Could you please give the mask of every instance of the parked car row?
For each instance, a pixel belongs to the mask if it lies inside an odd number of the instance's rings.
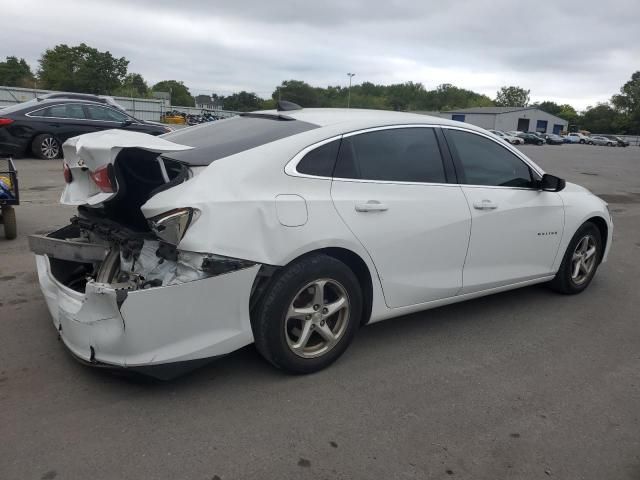
[[[564,136],[552,133],[512,131],[505,132],[498,130],[488,130],[503,140],[511,144],[516,145],[528,144],[539,145],[549,144],[550,145],[561,145],[565,143],[571,143],[606,146],[619,146],[624,147],[629,146],[629,143],[620,137],[613,135],[600,135],[590,136],[577,132],[568,134]]]
[[[566,139],[566,143],[575,143],[592,145],[609,146],[615,147],[616,146],[625,147],[629,146],[629,142],[618,136],[614,135],[599,135],[591,136],[578,132],[573,132],[567,134],[564,138]]]

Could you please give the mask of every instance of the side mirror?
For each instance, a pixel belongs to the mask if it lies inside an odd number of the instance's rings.
[[[133,121],[129,119],[122,121],[122,127],[125,127],[130,126],[133,122]]]
[[[544,174],[542,178],[539,182],[539,189],[545,191],[559,192],[565,188],[566,184],[565,180],[550,174]]]

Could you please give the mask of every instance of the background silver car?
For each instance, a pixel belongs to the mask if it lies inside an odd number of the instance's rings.
[[[593,136],[589,138],[592,140],[588,143],[594,145],[609,146],[616,146],[617,142],[609,138],[602,136]]]

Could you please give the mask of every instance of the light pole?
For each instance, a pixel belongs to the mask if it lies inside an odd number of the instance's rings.
[[[352,77],[356,75],[355,73],[347,73],[348,77],[349,75],[349,79],[348,98],[348,103],[347,108],[350,108],[350,92],[352,80]]]

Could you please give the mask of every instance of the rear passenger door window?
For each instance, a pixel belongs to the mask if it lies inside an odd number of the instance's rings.
[[[409,127],[387,129],[359,134],[343,138],[333,178],[339,178],[396,182],[446,183],[445,171],[436,135],[432,128],[414,128]]]
[[[527,164],[503,146],[494,141],[474,133],[458,130],[448,129],[446,134],[449,145],[456,155],[459,161],[458,170],[463,169],[458,172],[460,183],[473,185],[529,188],[533,187],[533,180],[531,171]]]
[[[86,118],[82,105],[78,104],[64,104],[60,105],[55,105],[32,113],[31,116],[38,117],[55,118],[82,119]]]

